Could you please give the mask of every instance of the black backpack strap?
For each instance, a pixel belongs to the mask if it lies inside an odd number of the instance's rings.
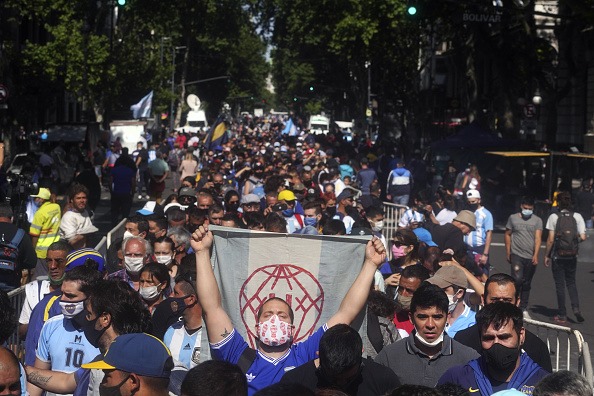
[[[379,320],[377,315],[368,310],[367,319],[367,335],[370,342],[374,348],[378,354],[383,348],[383,337],[381,332]]]
[[[246,348],[242,353],[237,363],[237,364],[241,370],[244,374],[247,374],[248,369],[250,368],[254,361],[257,355],[257,351],[255,349],[248,347],[246,347]]]
[[[25,234],[25,232],[24,230],[19,228],[15,234],[11,242],[14,246],[18,247],[23,238]]]

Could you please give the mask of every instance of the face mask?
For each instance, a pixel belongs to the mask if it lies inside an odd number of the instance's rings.
[[[304,225],[307,226],[311,226],[316,227],[318,222],[316,217],[305,217],[304,220]]]
[[[179,317],[184,311],[188,307],[184,301],[188,296],[182,297],[174,298],[176,297],[170,297],[163,301],[159,306],[160,311],[163,315],[164,318]]]
[[[144,259],[141,257],[129,257],[125,256],[124,258],[125,264],[126,269],[129,273],[136,274],[140,272],[144,265]]]
[[[372,222],[372,230],[376,232],[381,232],[383,228],[383,220],[375,222]]]
[[[392,257],[395,259],[406,256],[406,254],[404,251],[404,246],[398,246],[392,245],[391,249],[392,253]]]
[[[84,300],[77,302],[65,302],[61,301],[59,302],[62,314],[67,318],[72,318],[76,315],[83,311],[84,307]]]
[[[65,272],[60,278],[54,279],[50,277],[49,280],[50,284],[54,286],[60,286],[62,283],[65,277]]]
[[[397,304],[400,308],[401,310],[410,311],[410,306],[412,298],[412,296],[404,296],[397,293],[395,299]]]
[[[520,352],[520,348],[510,348],[503,345],[499,343],[495,343],[488,349],[483,349],[483,355],[488,365],[498,370],[511,372],[515,366],[518,357]]]
[[[282,215],[285,217],[290,217],[294,215],[294,209],[286,209],[282,211]]]
[[[85,336],[91,345],[96,348],[99,348],[99,341],[104,332],[106,331],[107,327],[100,330],[96,330],[95,327],[96,323],[100,316],[91,321],[86,320],[87,311],[83,310],[83,311],[79,313],[73,317],[73,321],[83,330]]]
[[[139,293],[142,298],[146,301],[152,301],[156,300],[159,296],[160,295],[160,291],[157,286],[150,286],[146,287],[140,287],[139,289]]]
[[[130,376],[127,376],[124,380],[117,385],[109,387],[101,384],[99,386],[99,392],[100,396],[121,396],[121,391],[120,389],[123,384],[128,380]]]
[[[478,203],[470,204],[469,202],[468,206],[469,210],[474,211],[476,211],[478,208],[479,204]]]
[[[42,206],[43,202],[43,201],[38,200],[34,200],[33,202],[36,207],[38,207]]]
[[[443,332],[440,335],[435,341],[431,342],[429,342],[424,339],[419,335],[418,331],[415,331],[415,336],[418,341],[422,344],[428,347],[433,347],[437,346],[442,342],[444,337]]]
[[[229,203],[231,204],[227,204],[227,211],[234,212],[238,211],[239,205],[238,203]]]
[[[261,155],[262,154],[266,154],[266,150],[260,150]]]
[[[532,216],[533,212],[533,210],[523,209],[522,208],[521,214],[522,212],[522,216],[528,218]]]
[[[165,255],[160,255],[156,256],[157,261],[159,264],[168,265],[170,264],[173,258],[171,257],[173,256]]]
[[[258,328],[259,341],[268,346],[279,346],[291,341],[292,339],[293,326],[291,324],[281,321],[278,315],[272,315],[267,321],[259,323]]]
[[[123,236],[124,241],[126,239],[135,236],[132,233],[126,230],[123,235]]]
[[[448,306],[448,313],[451,313],[455,308],[458,302],[454,301],[454,295],[447,295],[449,303]]]

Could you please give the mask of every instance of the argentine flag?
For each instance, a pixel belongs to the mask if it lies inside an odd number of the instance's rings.
[[[141,99],[138,103],[131,106],[130,109],[132,111],[134,119],[149,118],[151,113],[153,93],[155,91],[149,91],[151,92]]]

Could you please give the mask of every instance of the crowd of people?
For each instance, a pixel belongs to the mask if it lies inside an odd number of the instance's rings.
[[[69,187],[63,206],[49,183],[31,195],[27,213],[31,226],[23,233],[12,222],[14,215],[9,204],[0,204],[0,231],[6,246],[0,276],[2,290],[0,321],[2,342],[15,330],[25,339],[24,367],[8,349],[0,349],[0,388],[11,394],[180,395],[459,395],[479,394],[592,395],[592,389],[581,375],[562,371],[553,374],[548,346],[523,326],[528,313],[531,281],[539,256],[543,227],[548,230],[544,265],[552,265],[559,306],[554,322],[566,324],[565,286],[568,290],[575,320],[583,322],[575,281],[578,241],[586,238],[586,219],[572,208],[572,195],[564,192],[556,197],[556,208],[545,222],[534,214],[534,199],[526,195],[506,223],[505,246],[511,274],[491,273],[490,256],[494,226],[493,214],[482,205],[481,178],[475,165],[443,177],[447,184],[433,188],[428,180],[416,177],[423,172],[408,169],[404,158],[376,150],[363,138],[356,148],[331,135],[322,140],[306,133],[296,136],[282,135],[281,121],[264,124],[233,124],[226,142],[203,148],[200,140],[175,131],[161,141],[139,142],[133,152],[116,140],[90,154],[84,170]],[[363,262],[344,263],[359,274],[344,297],[327,292],[325,298],[342,300],[339,309],[305,341],[294,343],[294,314],[289,302],[275,296],[262,302],[257,313],[257,348],[252,349],[224,308],[211,262],[212,225],[264,232],[316,235],[368,235]],[[111,218],[114,224],[126,218],[123,237],[112,242],[105,256],[91,247],[96,231],[92,216],[103,184],[111,192]],[[385,238],[384,197],[401,208],[397,229],[389,239]],[[16,324],[5,292],[26,284],[24,303]],[[361,330],[350,326],[363,310],[367,323]],[[143,208],[131,214],[134,200],[144,202]],[[203,338],[209,339],[210,353],[201,352]],[[173,192],[164,195],[169,178]]]

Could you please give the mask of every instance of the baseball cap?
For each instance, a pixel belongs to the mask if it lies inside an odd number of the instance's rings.
[[[241,204],[260,203],[260,198],[255,194],[245,194],[241,199]]]
[[[136,211],[136,213],[145,216],[156,214],[161,216],[165,214],[164,213],[162,206],[156,203],[158,202],[154,201],[148,201],[146,203],[142,209]]]
[[[468,210],[463,210],[458,213],[458,214],[454,219],[454,221],[456,221],[467,224],[469,226],[473,229],[476,229],[476,217],[473,212],[472,212]]]
[[[307,172],[310,172],[312,170],[311,166],[307,165],[303,167],[303,170]]]
[[[38,194],[34,195],[31,195],[31,197],[36,198],[41,198],[45,200],[49,200],[51,196],[50,190],[46,188],[39,188],[39,190]]]
[[[344,199],[352,198],[354,195],[351,189],[346,188],[336,197],[336,201],[339,202]]]
[[[291,191],[289,190],[282,190],[278,195],[278,200],[288,201],[292,201],[296,200],[295,194]]]
[[[466,194],[467,199],[480,199],[481,197],[480,192],[477,190],[475,189],[471,189],[467,191]]]
[[[466,289],[468,286],[468,282],[465,274],[463,270],[457,267],[453,266],[443,266],[430,278],[427,281],[443,289],[454,285]]]
[[[437,246],[437,244],[436,243],[432,241],[432,237],[430,233],[427,229],[420,227],[417,228],[413,230],[413,231],[419,240],[419,241],[423,242],[428,246]]]
[[[96,250],[91,248],[83,248],[74,251],[68,254],[66,258],[66,262],[65,271],[67,272],[77,267],[85,264],[88,259],[95,261],[98,265],[98,271],[103,272],[105,268],[105,260],[103,256]]]
[[[195,190],[190,187],[184,187],[180,189],[178,195],[179,197],[183,196],[187,196],[196,197],[195,192]]]
[[[184,209],[181,204],[180,204],[176,202],[174,202],[167,204],[163,209],[164,213],[167,214],[168,209],[176,207],[182,209],[180,210],[184,210]]]
[[[174,366],[170,351],[161,340],[151,335],[144,333],[132,333],[118,336],[111,344],[108,350],[105,354],[102,360],[88,363],[80,366],[86,369],[95,369],[106,370],[115,369],[148,377],[165,378],[169,377]]]

